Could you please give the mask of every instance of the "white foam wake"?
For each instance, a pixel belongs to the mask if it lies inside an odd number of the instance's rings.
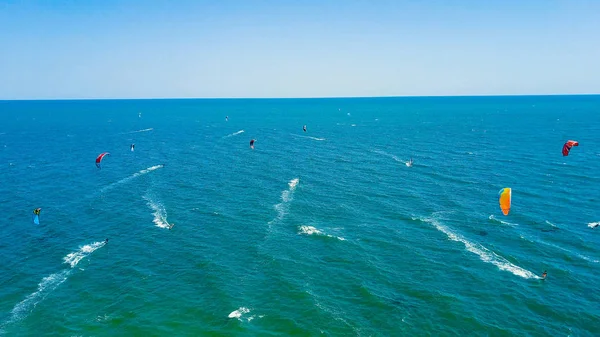
[[[238,131],[233,133],[223,137],[223,138],[227,138],[238,135],[245,132],[244,130],[240,130]]]
[[[384,151],[378,150],[373,150],[374,153],[380,154],[391,158],[398,162],[407,163],[396,156],[392,154],[390,154]]]
[[[139,171],[135,173],[128,177],[122,179],[116,182],[111,184],[104,187],[99,191],[104,192],[105,192],[110,190],[117,186],[128,182],[138,177],[146,174],[163,167],[163,165],[155,165]]]
[[[104,246],[107,243],[103,242],[97,242],[83,246],[82,245],[78,251],[70,253],[63,258],[64,263],[68,263],[73,268],[84,258],[88,256],[92,253],[99,248]]]
[[[310,235],[323,236],[333,238],[337,238],[338,240],[345,241],[344,237],[339,237],[327,234],[312,226],[306,226],[304,225],[299,227],[299,231],[298,234],[303,235]]]
[[[8,324],[15,322],[22,319],[27,316],[27,314],[51,292],[57,288],[61,284],[67,280],[73,269],[81,260],[89,255],[99,248],[104,246],[105,242],[97,242],[82,246],[77,251],[67,254],[63,259],[64,263],[68,263],[71,267],[43,278],[39,284],[36,291],[30,294],[22,301],[15,305],[11,312],[11,318],[2,324],[0,328],[2,328]]]
[[[144,198],[147,202],[148,206],[154,211],[153,214],[154,217],[153,222],[157,227],[164,228],[169,228],[172,226],[168,222],[167,218],[167,214],[166,210],[162,204],[158,201],[153,200],[150,196],[144,196]]]
[[[490,215],[488,219],[505,225],[512,226],[518,226],[518,224],[513,223],[496,218],[494,215]]]
[[[287,213],[289,207],[289,203],[293,200],[293,195],[296,188],[299,182],[299,178],[294,178],[288,182],[288,189],[282,191],[281,196],[281,202],[275,205],[274,207],[278,214],[276,218],[269,222],[270,225],[277,220],[282,220]]]
[[[124,134],[129,134],[145,132],[153,131],[153,128],[149,128],[145,129],[139,130],[127,132],[121,133]]]
[[[71,271],[69,270],[64,270],[58,273],[55,273],[43,278],[41,282],[38,285],[37,291],[30,294],[22,301],[15,305],[11,312],[11,318],[2,325],[3,326],[17,321],[27,316],[27,315],[32,309],[34,307],[46,297],[48,293],[52,292],[54,290],[67,279]]]
[[[501,270],[508,271],[515,275],[528,279],[540,279],[540,277],[529,271],[512,263],[505,258],[497,254],[480,244],[471,242],[440,223],[434,219],[428,218],[421,220],[432,224],[435,228],[448,236],[448,238],[454,241],[460,242],[464,244],[466,250],[479,256],[483,262],[490,263],[496,266]]]
[[[553,247],[560,250],[572,255],[574,255],[580,258],[589,262],[596,263],[600,263],[600,261],[596,260],[584,255],[570,250],[554,244],[541,240],[538,239],[537,242],[543,244],[547,246]]]
[[[243,315],[250,312],[250,311],[248,308],[244,307],[240,307],[240,308],[232,312],[228,315],[228,318],[236,318],[240,319],[242,316]]]
[[[320,138],[308,136],[294,134],[290,134],[296,137],[310,139],[317,141],[324,141],[327,139],[323,138]]]
[[[588,227],[593,228],[600,226],[600,222],[590,222],[592,223],[588,223]]]

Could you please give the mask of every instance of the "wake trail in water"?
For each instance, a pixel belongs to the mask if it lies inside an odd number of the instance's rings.
[[[153,131],[153,128],[149,128],[145,129],[133,131],[121,133],[121,135],[126,134],[131,134],[145,132]]]
[[[80,248],[78,251],[70,253],[63,258],[64,263],[68,263],[72,269],[84,258],[88,256],[96,250],[102,247],[107,243],[103,242],[96,242],[94,243],[82,246]]]
[[[147,201],[147,205],[154,211],[153,214],[154,217],[153,222],[157,227],[163,228],[167,228],[167,229],[171,228],[171,224],[168,223],[167,217],[167,213],[165,207],[158,201],[154,200],[148,195],[142,197]]]
[[[232,133],[223,137],[223,138],[227,138],[241,134],[245,132],[244,130],[239,130],[239,131]]]
[[[239,321],[243,321],[242,318],[243,315],[250,313],[250,309],[245,307],[241,307],[236,310],[232,312],[228,315],[228,318],[235,318],[239,320]],[[247,317],[245,318],[247,322],[249,322],[256,318],[256,315],[251,315],[253,316]],[[262,318],[265,316],[263,315],[259,315],[258,318]]]
[[[554,244],[545,241],[540,239],[534,239],[521,235],[521,238],[528,241],[532,243],[541,244],[560,250],[573,256],[575,256],[586,261],[594,263],[600,263],[600,260],[597,260],[576,252],[574,252],[570,250]]]
[[[91,254],[98,249],[102,247],[107,243],[104,242],[97,242],[82,246],[76,251],[69,253],[63,258],[63,262],[69,265],[71,267],[43,278],[39,284],[37,290],[29,295],[22,301],[15,305],[11,312],[11,318],[5,322],[0,327],[0,333],[3,333],[2,329],[7,325],[21,320],[27,316],[35,307],[39,303],[51,292],[67,280],[73,269],[80,261]]]
[[[480,244],[471,242],[462,236],[454,232],[449,228],[443,225],[435,219],[429,218],[412,218],[415,220],[419,220],[431,224],[439,231],[445,234],[452,241],[460,242],[464,245],[466,250],[479,256],[480,259],[484,262],[493,264],[501,270],[508,271],[517,276],[527,279],[541,279],[532,272],[512,263],[505,258],[488,249]]]
[[[128,177],[122,179],[116,182],[111,184],[104,187],[99,191],[102,193],[108,191],[120,185],[128,182],[140,176],[144,175],[153,171],[161,168],[165,166],[162,165],[156,165],[139,171],[135,173]]]
[[[406,164],[407,162],[402,160],[396,156],[392,154],[390,154],[384,151],[378,150],[373,150],[372,152],[385,156],[386,156],[393,159],[398,162],[400,162]]]
[[[270,225],[277,221],[281,221],[287,213],[289,208],[289,204],[293,199],[293,195],[296,188],[299,182],[299,178],[294,178],[288,182],[288,189],[282,191],[281,196],[281,202],[273,206],[277,212],[277,215],[275,219],[271,220],[268,224]]]
[[[341,241],[345,241],[346,239],[342,237],[339,237],[324,233],[320,230],[312,226],[308,226],[304,225],[298,228],[299,232],[297,233],[300,235],[306,235],[310,236],[311,235],[320,236],[324,237],[335,238]]]
[[[504,221],[495,217],[494,215],[490,215],[488,219],[495,222],[506,225],[516,227],[514,226],[518,226],[518,224],[509,222],[508,221]]]
[[[324,141],[327,139],[323,138],[320,138],[308,136],[301,135],[295,134],[290,134],[293,136],[301,138],[311,139],[317,141]]]

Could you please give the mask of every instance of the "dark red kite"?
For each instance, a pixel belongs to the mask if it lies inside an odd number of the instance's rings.
[[[101,168],[100,164],[104,157],[108,155],[108,156],[111,155],[107,152],[103,152],[105,153],[101,153],[96,159],[96,166],[99,168]]]
[[[580,144],[576,141],[570,140],[568,140],[563,146],[562,152],[563,156],[568,156],[568,155],[570,151],[573,146],[577,146]]]

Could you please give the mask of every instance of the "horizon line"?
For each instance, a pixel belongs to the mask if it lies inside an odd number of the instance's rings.
[[[360,99],[383,98],[448,98],[481,97],[536,97],[559,96],[599,96],[600,93],[574,93],[570,94],[476,94],[454,95],[411,95],[367,96],[323,96],[301,97],[156,97],[104,98],[100,97],[96,98],[28,98],[2,99],[0,97],[0,102],[11,101],[82,101],[137,100],[275,100],[280,99],[284,100],[299,99]]]

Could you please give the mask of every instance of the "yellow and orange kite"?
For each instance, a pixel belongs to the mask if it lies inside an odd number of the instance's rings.
[[[502,211],[504,215],[508,215],[510,210],[511,204],[511,196],[512,192],[511,188],[503,188],[499,193],[499,204]]]

